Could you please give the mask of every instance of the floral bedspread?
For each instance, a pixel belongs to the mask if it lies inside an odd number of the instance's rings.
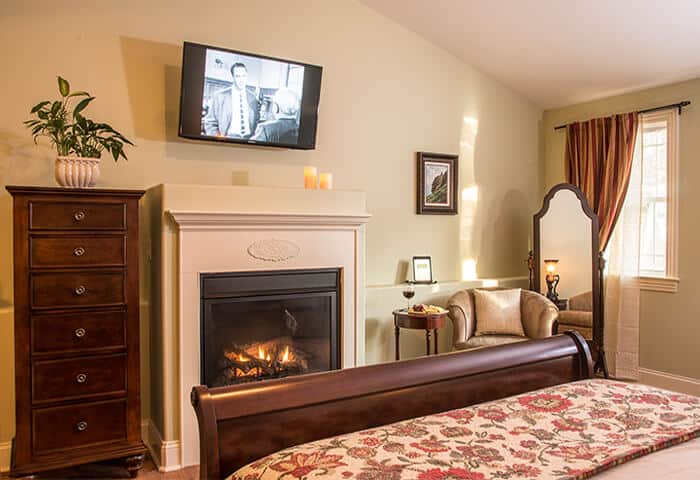
[[[700,398],[657,389],[643,385],[593,379],[566,384],[457,410],[417,418],[285,449],[246,466],[228,478],[235,480],[351,479],[362,480],[398,480],[402,479],[439,480],[457,479],[478,480],[529,478],[584,479],[613,466],[654,451],[700,436]]]

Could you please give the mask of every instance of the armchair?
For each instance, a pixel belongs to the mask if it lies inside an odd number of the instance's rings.
[[[475,312],[473,288],[459,291],[450,297],[447,302],[448,315],[453,324],[453,349],[460,350],[491,346],[547,337],[553,335],[556,321],[559,312],[556,306],[545,297],[535,292],[521,289],[520,305],[522,325],[526,336],[506,335],[488,335],[474,336],[477,319]]]

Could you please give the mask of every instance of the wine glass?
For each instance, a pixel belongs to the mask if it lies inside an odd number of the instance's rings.
[[[407,281],[403,289],[402,293],[405,298],[406,298],[407,302],[407,311],[409,310],[410,306],[410,299],[414,298],[415,292],[415,291],[414,287],[412,283]]]

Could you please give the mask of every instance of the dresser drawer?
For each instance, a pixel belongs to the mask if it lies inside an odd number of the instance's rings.
[[[73,273],[31,273],[31,308],[65,308],[85,306],[99,306],[125,304],[125,297],[124,272],[77,272]]]
[[[73,399],[103,394],[126,394],[126,354],[98,356],[59,360],[34,361],[32,365],[32,399],[34,403]]]
[[[29,201],[29,228],[35,230],[124,230],[126,226],[126,203],[120,203],[45,202],[36,201]]]
[[[82,447],[109,442],[122,441],[126,439],[126,400],[74,405],[73,406],[38,409],[32,410],[32,441],[35,453],[44,453],[55,450]]]
[[[120,266],[126,265],[126,238],[122,235],[117,236],[86,236],[34,237],[30,238],[30,267],[35,268],[51,267]]]
[[[86,351],[109,348],[126,348],[126,311],[112,311],[110,312],[91,312],[51,315],[39,315],[31,317],[31,341],[33,354],[69,352],[75,350]]]

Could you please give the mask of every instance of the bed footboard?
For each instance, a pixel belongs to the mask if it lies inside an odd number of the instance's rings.
[[[191,399],[198,419],[200,442],[200,479],[224,478],[246,464],[264,456],[290,446],[415,417],[463,407],[592,376],[592,361],[587,342],[576,332],[567,332],[563,335],[494,347],[335,371],[219,388],[193,387]]]

